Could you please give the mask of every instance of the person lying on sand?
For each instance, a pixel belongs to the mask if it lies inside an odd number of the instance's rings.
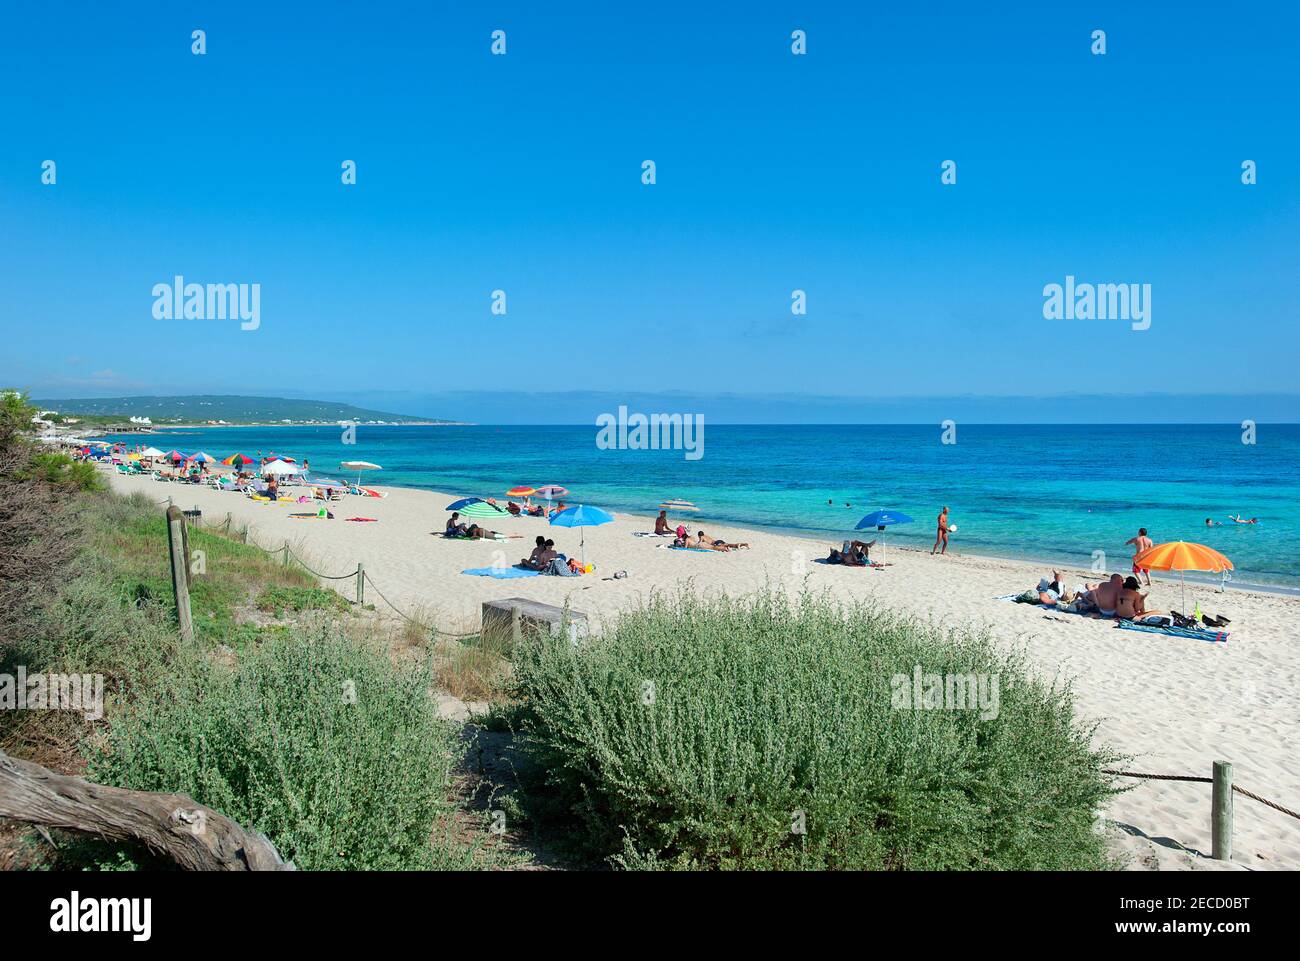
[[[707,540],[712,548],[724,551],[728,551],[741,548],[749,548],[748,542],[730,543],[720,539],[716,539],[706,535],[704,531],[699,531],[698,540],[703,541]]]
[[[867,566],[871,563],[869,557],[869,550],[877,541],[865,542],[854,540],[849,540],[844,542],[840,550],[832,549],[827,559],[828,563],[850,566]]]
[[[473,539],[490,539],[505,538],[505,536],[493,531],[483,528],[476,524],[471,524],[464,532],[467,536]]]

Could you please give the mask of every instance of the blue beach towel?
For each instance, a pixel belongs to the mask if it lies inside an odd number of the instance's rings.
[[[506,579],[523,578],[540,576],[541,572],[512,567],[500,568],[485,567],[473,569],[465,569],[460,573],[468,575],[492,577],[498,579]]]
[[[683,551],[707,553],[720,553],[706,549],[702,548],[674,547],[669,547],[668,549]]]
[[[1118,628],[1196,639],[1211,642],[1227,643],[1229,636],[1228,632],[1201,630],[1190,628],[1141,624],[1134,623],[1130,621],[1121,621],[1117,624]]]

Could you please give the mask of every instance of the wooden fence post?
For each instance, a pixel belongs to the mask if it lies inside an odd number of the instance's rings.
[[[289,554],[290,550],[288,541],[286,540],[283,547],[283,565],[287,567],[289,564]]]
[[[1222,860],[1232,860],[1233,809],[1232,766],[1231,762],[1215,760],[1213,764],[1212,811],[1212,858]]]
[[[364,605],[364,567],[363,563],[359,562],[357,567],[356,578],[356,603],[359,608]]]
[[[189,564],[188,541],[184,514],[174,504],[167,509],[168,538],[173,589],[181,635],[185,643],[192,643],[194,638],[189,592]]]

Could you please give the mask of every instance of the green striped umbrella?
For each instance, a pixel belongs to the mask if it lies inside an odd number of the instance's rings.
[[[499,518],[511,516],[505,510],[480,500],[459,509],[459,513],[462,517],[477,518]]]

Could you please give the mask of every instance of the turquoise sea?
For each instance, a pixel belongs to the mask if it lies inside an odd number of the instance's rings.
[[[368,460],[384,468],[366,475],[365,483],[430,488],[464,495],[501,496],[512,485],[560,484],[573,491],[569,502],[597,504],[613,512],[653,513],[661,499],[684,498],[701,506],[700,519],[779,529],[836,541],[873,508],[888,507],[909,513],[917,523],[890,528],[890,543],[930,547],[939,506],[948,505],[957,530],[951,550],[1090,566],[1094,551],[1105,551],[1111,568],[1126,568],[1131,551],[1123,543],[1144,525],[1156,542],[1181,539],[1208,544],[1229,556],[1236,566],[1233,582],[1300,588],[1296,510],[1300,502],[1300,425],[1260,425],[1255,445],[1243,444],[1240,426],[1232,425],[958,426],[957,444],[942,444],[939,426],[792,426],[706,425],[704,457],[687,461],[681,451],[598,450],[595,426],[359,426],[355,445],[344,445],[339,427],[266,427],[179,429],[115,438],[190,453],[201,449],[220,458],[236,451],[252,456],[273,451],[310,460],[313,472],[340,478],[342,460]],[[1242,527],[1226,520],[1237,512],[1261,523]],[[1207,528],[1206,517],[1226,523]]]

